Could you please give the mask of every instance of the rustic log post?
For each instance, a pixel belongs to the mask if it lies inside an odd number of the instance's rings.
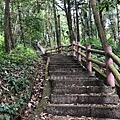
[[[52,55],[52,48],[50,48],[50,52]]]
[[[73,48],[73,56],[76,57],[76,51],[74,49],[76,48],[76,44],[75,46],[76,42],[74,40],[72,44]]]
[[[61,46],[60,49],[59,53],[63,54],[63,46]]]
[[[69,53],[69,47],[67,46],[66,50],[67,56],[71,55]]]
[[[111,59],[107,53],[110,52],[112,52],[112,47],[111,46],[107,46],[106,49],[106,55],[105,53],[106,61],[106,73],[107,81],[110,86],[115,87],[115,80],[114,76],[110,70],[109,69],[109,65],[112,65],[113,63],[112,57]]]
[[[87,51],[90,49],[91,49],[91,45],[87,45],[86,48],[86,62],[87,68],[89,72],[92,72],[92,62],[88,60],[90,59],[88,58],[91,58],[91,52]]]
[[[78,54],[78,59],[77,57],[78,61],[81,61],[81,55],[78,53],[81,52],[80,42],[77,43],[78,47],[78,52],[77,50]]]
[[[56,53],[59,53],[59,48],[57,47],[56,49]]]

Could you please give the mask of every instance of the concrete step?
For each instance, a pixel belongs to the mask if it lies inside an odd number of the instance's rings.
[[[57,65],[61,64],[65,64],[72,65],[70,64],[80,65],[80,63],[76,60],[55,60],[57,61],[53,60],[49,62],[49,65],[55,65],[53,64]]]
[[[111,105],[107,104],[101,105],[91,104],[93,105],[89,104],[84,104],[86,105],[82,104],[78,105],[70,104],[51,104],[47,106],[45,112],[47,112],[49,114],[62,116],[66,116],[68,115],[78,117],[84,116],[89,117],[102,118],[106,118],[117,119],[119,120],[120,118],[120,106],[119,104],[115,105],[109,104]]]
[[[84,70],[81,68],[51,68],[53,69],[49,68],[49,73],[58,72],[73,72],[71,73],[78,72],[82,72]]]
[[[70,65],[64,64],[65,65],[59,64],[61,65],[57,65],[53,64],[55,65],[49,65],[49,68],[81,68],[81,66],[80,65],[76,65],[74,64]]]
[[[80,70],[76,72],[74,71],[75,72],[71,71],[49,71],[49,74],[52,75],[57,75],[55,76],[60,75],[79,75],[80,77],[80,73],[83,77],[83,73],[82,70]],[[87,75],[86,74],[86,76],[87,76]]]
[[[49,65],[50,64],[56,64],[60,63],[63,64],[68,63],[77,64],[80,63],[78,64],[82,63],[77,61],[78,60],[70,59],[65,60],[67,59],[60,59],[62,60],[58,59],[59,60],[50,59]]]
[[[82,73],[79,75],[71,75],[73,74],[66,75],[60,75],[52,74],[54,75],[49,74],[49,79],[52,80],[64,80],[62,81],[67,80],[73,80],[71,81],[78,80],[96,80],[98,79],[94,76],[90,75],[83,72],[84,73]],[[85,74],[85,76],[83,75]]]
[[[84,81],[80,80],[73,80],[75,81],[69,80],[61,80],[63,81],[59,80],[52,80],[51,83],[52,81],[52,86],[59,87],[65,86],[67,87],[71,87],[75,86],[73,87],[80,86],[103,86],[104,85],[103,81],[95,80],[82,80]]]
[[[109,86],[93,86],[95,87],[91,86],[74,86],[70,87],[62,86],[60,87],[53,87],[52,92],[52,94],[60,94],[58,95],[63,94],[82,94],[89,93],[87,94],[94,93],[111,93],[115,90],[111,89],[113,88]]]
[[[113,95],[103,94],[97,94],[93,93],[95,94],[74,94],[58,95],[51,95],[51,103],[54,104],[117,104],[119,100],[119,99],[118,95],[112,94]]]
[[[68,116],[70,115],[64,116],[53,116],[50,114],[47,116],[51,116],[52,120],[119,120],[117,119],[106,118],[102,118],[88,117],[84,116],[78,117]]]
[[[50,55],[50,58],[52,59],[56,59],[59,58],[57,59],[61,58],[65,58],[70,59],[74,57],[72,56],[68,56],[60,54],[54,54]]]
[[[75,67],[77,69],[81,69],[79,68],[83,69],[83,67],[79,65],[72,65],[74,64],[70,65],[65,64],[57,65],[53,64],[55,65],[49,65],[49,69],[53,69],[58,68],[56,69],[60,68],[64,69],[69,68],[70,70],[73,66],[73,70]]]

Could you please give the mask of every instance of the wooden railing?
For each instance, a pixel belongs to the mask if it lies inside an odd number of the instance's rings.
[[[47,50],[46,53],[58,53],[70,55],[70,54],[74,56],[77,60],[81,62],[84,61],[85,65],[84,65],[86,69],[90,72],[94,71],[93,70],[93,66],[94,67],[100,68],[98,69],[103,72],[103,75],[104,73],[107,79],[107,83],[113,87],[115,86],[115,79],[118,86],[119,85],[120,87],[120,74],[118,70],[116,69],[115,65],[119,67],[120,67],[120,58],[113,53],[112,50],[111,46],[108,46],[105,51],[94,49],[91,48],[91,45],[87,45],[86,47],[81,45],[80,42],[76,42],[74,40],[72,45],[64,46],[60,46],[62,47]],[[97,56],[99,57],[96,57]]]
[[[68,55],[72,53],[72,45],[67,45],[65,46],[64,44],[63,46],[50,49],[46,50],[45,54],[46,53],[49,54],[56,53],[67,54]]]
[[[85,47],[81,45],[80,45],[79,41],[77,44],[74,40],[72,47],[73,45],[73,56],[77,58],[79,62],[80,61],[84,60],[86,64],[86,67],[89,72],[93,72],[92,71],[93,66],[97,66],[96,65],[100,68],[102,68],[102,69],[106,75],[107,81],[108,84],[114,87],[115,85],[115,80],[118,85],[120,85],[120,74],[116,68],[115,66],[116,64],[119,68],[120,66],[120,58],[113,53],[112,50],[111,46],[109,46],[106,48],[106,52],[101,50],[92,49],[90,44]],[[99,55],[99,59],[97,56],[97,58],[91,57],[94,56],[95,53],[95,56]],[[100,57],[103,58],[104,56],[104,59],[100,59]]]

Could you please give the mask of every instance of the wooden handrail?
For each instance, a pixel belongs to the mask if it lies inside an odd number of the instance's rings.
[[[98,60],[92,59],[94,58],[89,58],[88,60],[100,66],[105,68],[106,66],[106,64]]]
[[[79,51],[78,53],[83,57],[86,59],[86,55],[83,53]]]
[[[92,49],[88,49],[89,52],[91,52],[102,55],[105,55],[105,52],[101,50]]]
[[[92,69],[89,67],[92,67],[92,64],[90,63],[93,63],[101,68],[101,67],[105,70],[106,67],[106,75],[107,79],[109,79],[108,81],[111,81],[112,78],[113,79],[114,79],[115,76],[115,78],[116,80],[119,85],[120,85],[120,74],[116,68],[114,66],[112,60],[113,60],[115,64],[117,64],[120,68],[120,58],[112,52],[112,51],[111,47],[108,46],[106,50],[106,51],[99,50],[95,49],[92,49],[89,47],[82,46],[81,44],[74,41],[72,45],[64,45],[58,48],[50,49],[49,52],[50,51],[49,53],[59,53],[59,49],[63,52],[72,52],[73,56],[77,58],[80,62],[83,57],[86,62],[88,66],[85,67],[90,70],[91,73]],[[105,61],[104,62],[99,60],[100,59],[96,59],[92,58],[91,54],[95,53],[94,54],[102,55],[105,59],[104,59]],[[114,84],[113,80],[112,81],[112,82],[109,84],[112,86],[114,86]],[[48,50],[47,52],[48,54]],[[113,77],[112,75],[113,73]]]
[[[48,53],[46,54],[51,53],[51,54],[54,53],[65,52],[65,51],[69,52],[72,51],[72,47],[71,50],[65,50],[62,48],[66,48],[66,49],[71,47],[73,45],[65,45],[58,47],[54,48],[50,48],[48,51],[47,49],[45,53]]]
[[[104,68],[106,68],[106,74],[107,80],[108,80],[110,85],[113,86],[114,86],[114,76],[116,79],[120,86],[120,74],[114,66],[112,60],[119,66],[120,66],[120,58],[113,53],[111,47],[108,46],[106,49],[106,54],[105,51],[99,50],[88,48],[79,44],[74,42],[73,45],[73,51],[74,55],[72,55],[77,57],[75,58],[84,57],[87,64],[88,65],[90,66],[84,66],[89,70],[90,70],[91,73],[91,68],[89,67],[93,67],[91,66],[93,65],[88,63],[91,62],[97,65],[101,68],[101,67],[105,70]],[[89,58],[88,54],[90,54],[93,53],[101,55],[104,57],[105,57],[105,61],[103,62],[99,60],[95,59],[91,57]],[[85,55],[84,53],[88,53]],[[84,52],[83,54],[83,50]],[[87,57],[88,55],[88,59]]]
[[[117,56],[112,52],[108,52],[108,54],[113,60],[116,64],[120,66],[120,58]]]
[[[114,66],[115,65],[109,65],[109,68],[112,73],[113,73],[118,84],[120,85],[120,74]]]

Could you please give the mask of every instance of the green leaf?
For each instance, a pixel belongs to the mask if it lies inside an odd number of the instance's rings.
[[[5,115],[4,118],[6,120],[10,120],[10,116],[9,115]]]
[[[0,107],[0,112],[3,112],[4,111],[3,107]]]

